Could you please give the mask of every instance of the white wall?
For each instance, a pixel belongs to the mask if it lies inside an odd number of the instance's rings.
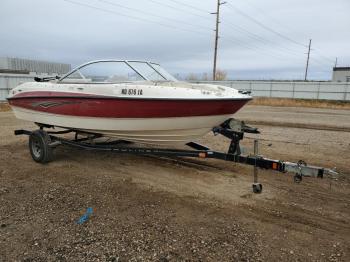
[[[337,71],[333,71],[332,80],[332,81],[339,82],[350,82],[350,70],[335,70]]]
[[[290,98],[313,99],[339,100],[346,101],[350,101],[350,83],[342,82],[344,83],[332,82],[290,82],[268,81],[191,81],[197,83],[206,83],[222,85],[232,87],[239,90],[251,91],[253,96],[262,97],[271,97]]]
[[[33,75],[23,74],[24,75],[18,74],[0,74],[0,101],[5,101],[7,96],[8,96],[9,90],[15,87],[21,83],[26,82],[34,81],[34,77],[37,75]]]

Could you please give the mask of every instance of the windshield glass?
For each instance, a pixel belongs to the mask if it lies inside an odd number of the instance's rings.
[[[158,64],[152,63],[151,62],[151,66],[164,77],[169,81],[178,81],[178,80],[164,69]]]
[[[124,82],[148,80],[151,81],[178,81],[163,69],[157,64],[139,61],[96,61],[81,66],[73,70],[65,76],[60,79],[59,82],[76,83],[109,83]]]
[[[74,71],[61,81],[72,82],[82,82],[86,83],[91,82],[100,82],[109,83],[114,82],[137,81],[144,80],[140,75],[124,62],[95,62],[97,63],[92,63],[82,67]]]
[[[152,67],[147,63],[145,62],[129,62],[129,64],[144,76],[149,80],[154,81],[166,81],[167,79],[160,74]]]

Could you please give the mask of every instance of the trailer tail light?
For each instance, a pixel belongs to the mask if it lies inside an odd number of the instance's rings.
[[[206,156],[206,153],[203,152],[199,153],[198,157],[199,156],[201,158],[206,158],[207,154]]]
[[[276,163],[272,163],[272,168],[273,170],[277,170],[278,168],[278,164]]]

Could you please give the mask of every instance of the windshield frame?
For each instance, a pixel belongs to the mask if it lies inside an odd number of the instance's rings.
[[[155,67],[151,64],[161,66],[157,63],[139,60],[121,60],[108,59],[104,60],[96,60],[85,63],[81,65],[80,65],[61,77],[61,78],[56,81],[59,83],[66,83],[62,81],[67,78],[71,75],[77,72],[80,74],[79,70],[92,64],[101,63],[115,62],[124,63],[129,67],[136,73],[144,80],[146,81],[159,82],[173,82],[178,81],[172,75],[168,73],[168,74],[172,76],[172,79],[168,79],[155,68]],[[129,63],[129,62],[136,63],[144,63],[146,64],[157,73],[160,77],[164,79],[164,81],[162,80],[157,80],[157,81],[149,79],[136,68]],[[114,82],[112,82],[94,82],[92,83],[99,84],[97,83],[110,84]],[[135,82],[133,81],[121,81],[124,82]],[[164,68],[163,71],[167,72]],[[67,83],[69,83],[69,81],[66,82]]]

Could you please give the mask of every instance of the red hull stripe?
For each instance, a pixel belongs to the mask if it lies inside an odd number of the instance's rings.
[[[33,97],[33,91],[31,97],[24,95],[20,97],[16,95],[15,99],[9,99],[10,105],[31,110],[55,114],[76,116],[95,117],[120,118],[155,118],[178,117],[203,116],[216,115],[233,114],[250,100],[244,99],[240,100],[236,99],[232,100],[227,99],[219,100],[178,100],[174,99],[170,100],[133,98],[134,99],[123,99],[115,98],[105,99],[101,97],[81,97],[81,95],[74,97],[73,93],[64,93],[68,97],[63,97],[61,92],[59,97]]]
[[[29,92],[22,92],[15,95],[15,96],[9,99],[12,100],[10,99],[27,98],[31,98],[35,97],[36,98],[43,97],[47,98],[48,97],[107,97],[109,96],[104,96],[91,94],[79,93],[67,92],[47,91],[31,91]]]

